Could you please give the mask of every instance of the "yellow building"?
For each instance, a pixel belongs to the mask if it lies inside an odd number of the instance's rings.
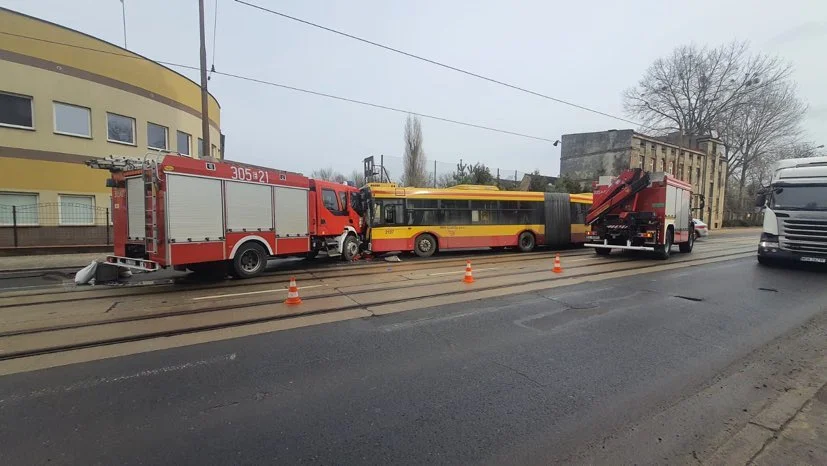
[[[139,157],[157,150],[169,150],[195,157],[201,156],[201,96],[199,84],[151,60],[104,41],[71,29],[0,7],[0,247],[81,244],[106,244],[107,210],[110,206],[110,189],[105,186],[109,173],[87,167],[84,162],[91,158],[112,155]],[[211,156],[221,158],[220,108],[216,99],[209,96]]]

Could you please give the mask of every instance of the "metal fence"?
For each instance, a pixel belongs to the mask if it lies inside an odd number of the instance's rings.
[[[473,166],[477,161],[459,158],[454,162],[447,162],[430,159],[427,160],[426,166],[427,180],[424,187],[443,187],[454,183],[454,174],[458,172],[459,166]],[[385,171],[391,182],[403,184],[404,166],[403,157],[385,155],[375,157],[374,163],[378,166],[383,163]],[[518,170],[487,167],[495,184],[511,187],[519,185],[527,173]]]
[[[0,205],[0,246],[5,248],[24,247],[29,248],[41,246],[103,246],[112,244],[112,222],[110,209],[83,204],[65,203],[46,203],[14,206]]]

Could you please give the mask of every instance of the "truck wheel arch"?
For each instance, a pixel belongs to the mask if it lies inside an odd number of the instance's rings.
[[[251,235],[245,237],[239,241],[234,245],[228,258],[229,259],[233,259],[235,256],[239,248],[246,243],[251,241],[255,241],[261,243],[261,245],[270,256],[273,256],[274,254],[272,249],[268,242],[262,237],[257,235]]]

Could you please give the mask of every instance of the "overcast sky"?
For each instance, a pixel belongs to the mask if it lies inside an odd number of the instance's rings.
[[[692,1],[681,11],[672,1],[525,1],[248,0],[282,12],[622,117],[621,90],[635,84],[651,61],[667,54],[676,46],[688,43],[717,45],[734,39],[749,40],[754,51],[778,55],[793,63],[801,97],[811,105],[805,125],[810,140],[827,145],[827,2],[796,0]],[[632,125],[481,81],[256,10],[229,0],[218,0],[217,38],[211,38],[216,0],[207,0],[208,57],[215,53],[216,70],[556,140],[566,133],[628,128]],[[222,106],[222,130],[227,136],[227,158],[306,173],[329,165],[346,172],[360,168],[363,156],[402,155],[404,115],[214,75],[209,87]],[[455,164],[459,158],[509,170],[559,173],[559,148],[548,143],[425,119],[422,124],[427,158]],[[126,0],[128,48],[150,58],[198,66],[198,0]],[[0,5],[124,45],[120,0],[0,0]],[[197,73],[177,70],[197,80]]]

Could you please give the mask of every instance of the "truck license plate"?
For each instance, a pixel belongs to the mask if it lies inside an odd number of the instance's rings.
[[[827,263],[827,258],[807,257],[803,257],[800,260],[803,262],[826,263]]]

